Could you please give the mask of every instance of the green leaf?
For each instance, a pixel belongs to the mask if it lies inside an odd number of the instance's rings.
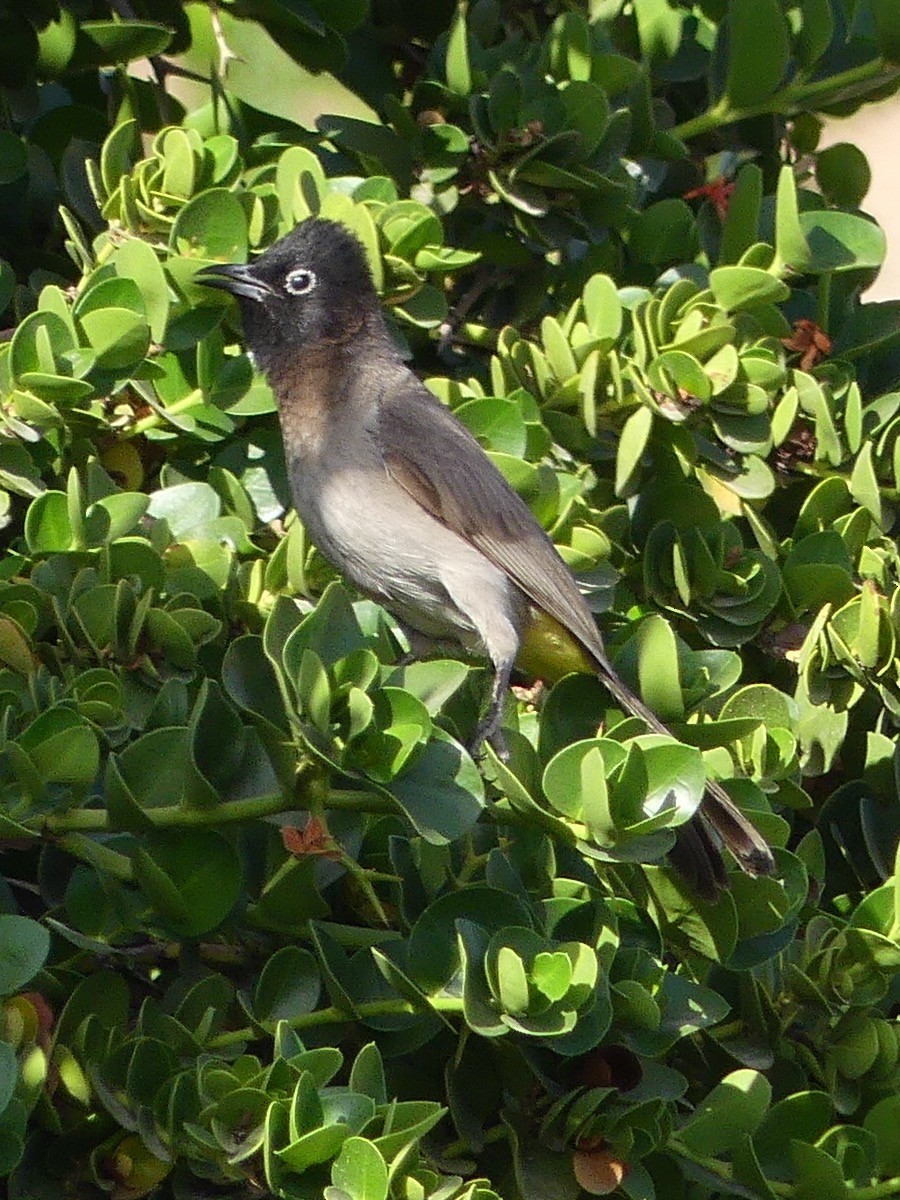
[[[90,973],[79,980],[67,998],[56,1027],[55,1039],[58,1044],[73,1044],[87,1021],[96,1022],[101,1029],[111,1030],[123,1026],[128,1016],[129,1002],[129,988],[122,976],[109,968]]]
[[[621,495],[627,491],[639,469],[641,460],[648,444],[653,425],[654,415],[651,409],[641,405],[628,418],[622,428],[616,456],[616,474],[615,489],[616,495]]]
[[[27,752],[35,768],[45,782],[87,786],[95,780],[99,769],[99,743],[93,730],[74,710],[57,705],[46,709],[40,713],[19,738],[19,743]]]
[[[642,211],[634,221],[631,228],[630,245],[631,252],[641,261],[655,265],[691,259],[696,252],[698,241],[696,223],[692,211],[683,199],[667,198],[651,205]]]
[[[136,492],[120,492],[101,498],[88,507],[85,517],[85,532],[90,546],[106,545],[119,539],[136,530],[149,507],[150,501],[146,495]]]
[[[386,1103],[387,1095],[383,1061],[377,1046],[373,1041],[361,1048],[354,1061],[350,1073],[349,1086],[355,1092],[369,1096],[379,1105]]]
[[[172,36],[172,30],[162,24],[130,18],[126,21],[79,21],[75,47],[67,66],[69,72],[85,71],[106,66],[110,66],[160,54],[168,45]]]
[[[895,1136],[900,1118],[900,1096],[890,1095],[879,1100],[865,1115],[863,1122],[864,1127],[876,1136],[878,1151],[878,1170],[880,1175],[887,1177],[900,1175],[900,1140]]]
[[[522,958],[511,946],[501,945],[498,950],[495,965],[497,996],[504,1011],[511,1014],[523,1014],[528,1011],[529,997],[528,979]]]
[[[102,200],[113,194],[124,176],[129,175],[131,170],[137,148],[137,120],[127,119],[116,124],[104,141],[100,157],[100,178],[104,192]],[[98,202],[102,199],[98,195]]]
[[[407,958],[409,973],[415,983],[429,993],[437,990],[447,983],[458,966],[458,948],[455,936],[456,921],[463,919],[476,922],[488,935],[510,925],[528,927],[531,921],[524,900],[503,891],[475,883],[458,892],[447,893],[432,902],[417,920],[410,934]]]
[[[790,56],[789,30],[779,0],[730,0],[727,21],[728,55],[724,97],[733,109],[751,109],[760,105],[773,94],[785,78]],[[759,35],[764,28],[765,38]]]
[[[484,802],[483,782],[477,768],[469,754],[447,734],[435,727],[431,740],[413,757],[411,764],[390,782],[389,789],[420,834],[430,843],[439,844],[457,840],[472,828],[479,818]]]
[[[19,1080],[19,1071],[15,1050],[8,1042],[2,1041],[0,1045],[0,1121],[12,1098]]]
[[[312,650],[326,667],[330,667],[354,652],[365,648],[366,640],[345,587],[337,582],[333,582],[326,588],[314,611],[303,617],[287,638],[281,656],[284,668],[289,678],[298,678],[304,651]]]
[[[801,0],[800,7],[802,25],[795,42],[795,53],[801,64],[807,68],[813,66],[822,56],[830,45],[834,32],[834,17],[829,0]]]
[[[8,996],[19,991],[34,978],[45,962],[50,950],[50,938],[46,929],[31,918],[8,913],[0,914],[0,996]]]
[[[327,184],[324,172],[316,155],[306,147],[290,146],[282,153],[278,161],[275,178],[280,210],[286,226],[290,227],[297,221],[318,213],[327,190]]]
[[[557,811],[574,820],[586,819],[589,805],[591,810],[591,828],[593,836],[601,841],[607,838],[610,844],[615,840],[616,831],[606,803],[606,776],[625,758],[625,752],[619,745],[604,739],[590,738],[566,746],[555,755],[546,766],[542,782],[543,792],[551,806]]]
[[[860,305],[851,310],[835,341],[834,352],[836,356],[854,360],[893,348],[900,340],[900,301],[885,301]]]
[[[799,224],[809,249],[809,260],[801,267],[791,263],[794,269],[804,269],[814,273],[835,271],[878,268],[882,265],[886,252],[885,232],[874,222],[852,214],[828,210],[802,212],[799,217]]]
[[[162,133],[156,143],[157,148],[163,159],[163,171],[159,189],[165,195],[187,200],[194,194],[198,163],[195,157],[194,148],[190,138],[185,130],[177,128],[170,128]]]
[[[820,188],[831,204],[840,208],[859,208],[869,189],[871,182],[871,171],[865,154],[853,143],[837,143],[817,153],[816,159],[816,178]]]
[[[709,367],[705,371],[697,359],[683,351],[674,349],[665,351],[652,360],[647,373],[648,382],[657,390],[666,393],[674,398],[678,398],[678,388],[701,401],[709,401],[712,391],[711,376],[713,372]]]
[[[766,271],[747,266],[721,266],[710,272],[710,286],[717,302],[728,312],[750,309],[759,304],[784,302],[790,295],[790,289],[781,281]]]
[[[567,123],[570,128],[577,129],[581,136],[583,156],[587,157],[592,154],[600,144],[609,124],[610,110],[609,101],[605,91],[595,83],[573,78],[561,91],[561,98],[567,113]]]
[[[599,339],[614,341],[619,337],[622,326],[623,314],[622,305],[614,282],[608,275],[593,275],[585,286],[582,297],[586,320],[592,333]]]
[[[789,165],[784,165],[780,171],[776,194],[775,227],[775,236],[776,262],[780,267],[796,273],[803,273],[807,268],[811,260],[811,252],[801,225],[793,168]]]
[[[755,1146],[762,1169],[768,1175],[776,1178],[791,1174],[793,1170],[792,1142],[800,1140],[814,1145],[832,1123],[834,1114],[832,1098],[825,1092],[805,1089],[788,1096],[774,1105],[764,1119],[754,1139]]]
[[[0,131],[0,185],[12,183],[26,174],[28,167],[28,158],[26,144],[20,137],[8,130]]]
[[[172,252],[189,257],[230,262],[242,262],[246,260],[249,247],[247,215],[235,193],[223,188],[215,188],[198,195],[180,209],[171,230],[169,244]]]
[[[873,0],[873,4],[877,37],[880,52],[887,62],[894,64],[900,64],[900,12],[892,0]]]
[[[704,1157],[716,1157],[736,1147],[746,1136],[754,1133],[767,1113],[771,1102],[772,1089],[767,1079],[757,1071],[744,1069],[730,1073],[708,1094],[679,1132],[679,1139],[693,1152]]]
[[[669,623],[660,615],[651,615],[641,623],[638,630],[638,671],[641,698],[663,721],[680,720],[684,718],[684,703],[681,685],[677,645],[675,635]]]
[[[471,64],[469,55],[466,4],[458,3],[457,11],[450,30],[446,53],[446,77],[449,90],[458,96],[464,97],[470,94],[473,84]]]
[[[8,615],[0,615],[0,664],[11,668],[24,676],[30,675],[37,668],[37,661],[28,638],[18,622]]]
[[[301,1136],[282,1149],[276,1151],[279,1158],[296,1174],[301,1174],[310,1167],[321,1163],[325,1163],[334,1158],[350,1134],[345,1126],[337,1124],[323,1126]]]
[[[668,62],[675,57],[681,43],[684,14],[670,5],[666,0],[635,0],[634,6],[643,59],[657,65]]]
[[[350,1137],[344,1143],[339,1154],[332,1167],[331,1177],[334,1184],[341,1189],[353,1200],[386,1200],[388,1193],[388,1170],[386,1162],[376,1147],[369,1141],[361,1137]]]
[[[253,1008],[254,1015],[261,1021],[289,1020],[312,1011],[318,1002],[321,985],[315,958],[308,950],[294,946],[286,945],[277,950],[265,963],[255,988]]]
[[[29,314],[21,321],[12,337],[9,354],[9,368],[14,379],[19,379],[31,374],[55,375],[63,355],[75,349],[75,339],[68,323],[59,314],[48,311],[38,311]]]
[[[751,717],[762,722],[769,728],[795,729],[798,718],[795,702],[788,696],[769,684],[752,684],[742,688],[730,696],[721,710],[720,717],[724,719]]]
[[[165,520],[174,541],[183,541],[202,537],[210,531],[212,524],[221,514],[221,499],[209,484],[202,482],[187,482],[164,488],[151,494],[148,512],[151,517]]]
[[[69,522],[67,498],[65,493],[56,491],[46,491],[32,502],[26,514],[24,527],[25,537],[29,550],[36,555],[69,550],[72,546],[73,532]]]
[[[853,498],[867,510],[878,525],[882,525],[883,515],[881,493],[873,462],[873,444],[868,440],[862,447],[854,464],[849,483],[850,491]]]
[[[235,849],[221,834],[208,830],[187,828],[179,830],[158,830],[145,837],[134,853],[135,878],[165,922],[183,936],[198,937],[217,927],[226,917],[238,899],[242,883],[241,865]]]
[[[850,1192],[845,1182],[841,1164],[824,1151],[795,1138],[791,1145],[791,1154],[792,1164],[801,1183],[795,1188],[799,1200],[846,1200]]]
[[[714,903],[700,901],[690,887],[670,869],[646,866],[644,868],[650,890],[653,905],[659,916],[663,929],[685,941],[692,950],[713,961],[727,962],[734,951],[738,935],[738,923],[736,909],[729,892],[723,892]]]
[[[79,320],[85,337],[96,356],[97,365],[103,369],[116,371],[135,367],[144,357],[150,345],[150,331],[144,317],[128,309],[116,307],[106,307],[87,312]]]
[[[140,291],[152,338],[156,342],[162,342],[168,317],[170,303],[169,288],[162,266],[150,245],[141,239],[133,238],[125,242],[118,250],[113,260],[118,274],[134,281]]]

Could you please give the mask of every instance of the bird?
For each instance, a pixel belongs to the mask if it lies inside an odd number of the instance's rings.
[[[240,309],[246,344],[257,367],[265,374],[276,398],[295,508],[313,542],[347,580],[419,635],[490,661],[493,673],[487,708],[473,739],[475,749],[486,741],[503,749],[500,731],[504,700],[518,656],[537,631],[569,668],[593,672],[620,706],[659,734],[671,732],[619,677],[610,661],[598,626],[571,571],[530,509],[451,410],[439,401],[406,364],[385,320],[362,243],[345,224],[310,216],[249,264],[211,263],[195,273],[198,283],[233,294]],[[772,874],[775,863],[768,844],[716,780],[708,779],[699,812],[677,830],[671,860],[697,894],[712,901],[728,886],[722,843],[751,877]]]

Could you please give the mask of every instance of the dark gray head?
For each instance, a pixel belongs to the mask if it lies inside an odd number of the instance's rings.
[[[246,339],[261,369],[267,370],[290,362],[303,350],[316,345],[345,343],[366,328],[382,330],[380,308],[362,244],[348,228],[330,220],[309,217],[249,265],[215,264],[200,270],[195,278],[202,284],[230,292],[237,298],[242,315]]]

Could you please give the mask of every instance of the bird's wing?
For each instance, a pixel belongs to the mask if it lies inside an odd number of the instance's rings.
[[[475,438],[419,381],[412,378],[384,391],[377,406],[375,433],[389,474],[428,512],[475,547],[506,574],[533,603],[565,627],[603,667],[608,664],[599,631],[571,573],[528,507],[487,457]]]
[[[572,575],[529,509],[490,461],[472,435],[417,381],[410,379],[383,394],[376,410],[377,428],[373,429],[390,475],[428,512],[468,541],[509,576],[528,598],[572,633],[596,661],[601,679],[624,710],[640,717],[656,732],[672,735],[665,725],[625,686],[608,661],[598,629]],[[743,869],[752,875],[770,874],[776,866],[767,844],[718,783],[709,780],[702,814],[736,857]],[[712,897],[727,879],[715,841],[696,816],[680,833],[676,864],[692,878],[702,895]]]

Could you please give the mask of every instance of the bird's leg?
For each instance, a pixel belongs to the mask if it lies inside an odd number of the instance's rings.
[[[487,711],[477,726],[469,747],[473,757],[477,757],[484,742],[488,742],[502,761],[509,759],[509,750],[501,731],[504,700],[509,686],[514,660],[503,660],[494,664],[494,674]]]

